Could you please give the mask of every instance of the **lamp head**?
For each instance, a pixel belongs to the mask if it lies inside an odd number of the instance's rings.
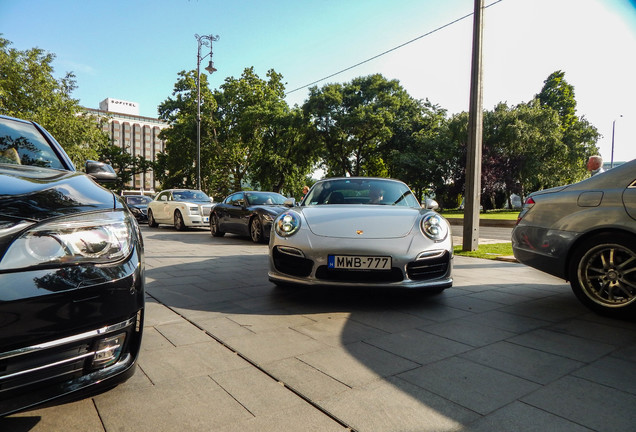
[[[210,60],[208,66],[204,69],[210,74],[218,70],[214,67],[213,61]]]

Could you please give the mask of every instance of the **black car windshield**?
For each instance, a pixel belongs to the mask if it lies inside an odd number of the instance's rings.
[[[203,192],[198,190],[184,190],[178,191],[173,192],[173,196],[174,200],[179,201],[211,201],[209,197]]]
[[[322,181],[316,184],[310,191],[303,201],[302,205],[359,204],[402,206],[420,208],[420,204],[410,190],[404,183],[392,180],[350,178],[352,179],[338,179]]]
[[[126,200],[127,204],[132,205],[146,205],[153,200],[149,197],[141,195],[137,196],[126,196]]]
[[[283,205],[287,198],[280,194],[272,192],[246,192],[245,195],[249,205]]]
[[[6,119],[0,119],[0,164],[10,164],[27,165],[59,169],[65,169],[64,165],[50,145],[37,128],[29,123]]]

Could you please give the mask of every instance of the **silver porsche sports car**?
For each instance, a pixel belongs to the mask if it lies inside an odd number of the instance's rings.
[[[289,199],[291,208],[278,216],[274,222],[269,245],[270,268],[269,280],[280,286],[297,285],[345,286],[362,286],[424,289],[439,292],[453,285],[451,276],[453,253],[449,223],[432,209],[422,208],[408,186],[400,181],[382,178],[346,177],[325,179],[315,183],[298,207]]]

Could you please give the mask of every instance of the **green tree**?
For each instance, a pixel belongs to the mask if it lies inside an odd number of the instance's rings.
[[[285,193],[289,196],[300,197],[303,185],[307,184],[306,177],[312,173],[318,159],[318,153],[316,148],[308,138],[309,125],[300,108],[296,107],[290,110],[285,106],[270,113],[259,154],[251,165],[250,176],[251,182],[262,189]]]
[[[394,133],[393,127],[399,123],[395,120],[409,107],[413,111],[417,105],[396,80],[388,80],[381,75],[377,74],[364,77],[356,78],[345,84],[327,84],[320,89],[311,87],[309,97],[303,106],[303,111],[314,127],[313,140],[320,145],[322,164],[329,175],[354,175],[387,176],[389,172],[388,161],[391,146],[387,144]]]
[[[442,208],[457,208],[461,201],[461,196],[465,190],[465,169],[468,133],[468,112],[463,112],[453,115],[440,125],[439,133],[428,138],[427,152],[437,155],[432,164],[438,164],[439,175],[433,183],[436,199]]]
[[[273,180],[269,185],[266,176],[267,171],[261,164],[258,168],[259,161],[276,159],[276,144],[280,142],[280,126],[285,124],[289,109],[284,99],[284,86],[281,75],[272,70],[267,71],[267,80],[261,79],[252,68],[246,68],[240,78],[229,77],[214,94],[218,107],[215,116],[217,120],[218,139],[213,156],[214,165],[217,173],[215,187],[217,191],[241,190],[246,182],[252,180],[252,169],[255,184],[260,184],[275,187]]]
[[[550,186],[554,179],[554,173],[558,171],[562,162],[561,156],[565,151],[558,116],[553,110],[545,110],[537,102],[509,107],[504,103],[498,104],[493,111],[486,111],[484,117],[484,124],[482,172],[482,193],[485,199],[481,202],[488,208],[498,207],[497,195],[502,193],[507,201],[513,192],[522,196],[527,193]]]
[[[426,194],[430,194],[435,187],[444,183],[449,174],[447,162],[453,158],[453,149],[439,138],[446,121],[446,110],[428,101],[416,101],[411,98],[402,102],[391,126],[393,134],[391,138],[385,145],[384,153],[389,165],[389,176],[403,180],[414,190],[420,199]]]
[[[108,184],[108,187],[120,194],[127,184],[132,181],[133,177],[138,174],[144,173],[154,169],[154,163],[146,159],[142,156],[133,156],[125,150],[119,146],[110,143],[100,147],[99,152],[100,160],[107,162],[113,167],[118,176],[118,180],[113,184]]]
[[[166,151],[157,155],[155,175],[164,188],[174,188],[179,187],[196,188],[198,171],[196,164],[197,158],[197,105],[198,101],[197,92],[196,71],[180,71],[171,96],[158,106],[159,118],[169,123],[171,127],[161,130],[159,137],[166,142]],[[211,189],[213,168],[212,163],[212,156],[217,146],[215,135],[215,125],[213,114],[216,108],[216,102],[208,86],[207,75],[202,73],[200,77],[201,109],[200,143],[201,165],[201,189],[209,193]]]
[[[587,174],[585,165],[589,156],[599,153],[596,144],[600,135],[595,127],[590,124],[584,117],[578,117],[576,111],[576,104],[574,87],[565,80],[565,73],[561,71],[555,71],[547,78],[541,91],[534,97],[544,109],[553,109],[557,114],[561,123],[562,141],[565,146],[565,151],[559,155],[559,159],[552,176],[555,184],[571,183],[583,179]]]
[[[10,48],[11,42],[0,37],[0,113],[6,115],[34,121],[40,124],[57,139],[76,166],[83,167],[87,159],[98,159],[98,149],[108,142],[108,137],[101,127],[101,120],[87,113],[71,95],[76,88],[75,74],[68,72],[62,79],[57,79],[53,76],[54,70],[52,65],[55,55],[37,48],[21,51]]]

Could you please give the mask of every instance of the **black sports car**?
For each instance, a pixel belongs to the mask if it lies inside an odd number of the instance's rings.
[[[225,200],[214,207],[210,217],[210,232],[215,237],[221,237],[227,232],[245,236],[249,235],[254,243],[266,243],[269,239],[272,223],[276,216],[288,208],[284,205],[286,197],[278,193],[273,192],[241,191],[229,195]]]
[[[139,223],[148,223],[148,203],[152,201],[152,198],[144,195],[125,195],[124,198],[127,205],[134,216]]]
[[[137,223],[121,198],[94,182],[114,180],[117,176],[109,165],[88,160],[85,174],[77,171],[64,151],[49,133],[36,123],[0,116],[0,417],[39,405],[83,396],[112,387],[133,375],[141,343],[144,308],[144,269],[142,240]]]

